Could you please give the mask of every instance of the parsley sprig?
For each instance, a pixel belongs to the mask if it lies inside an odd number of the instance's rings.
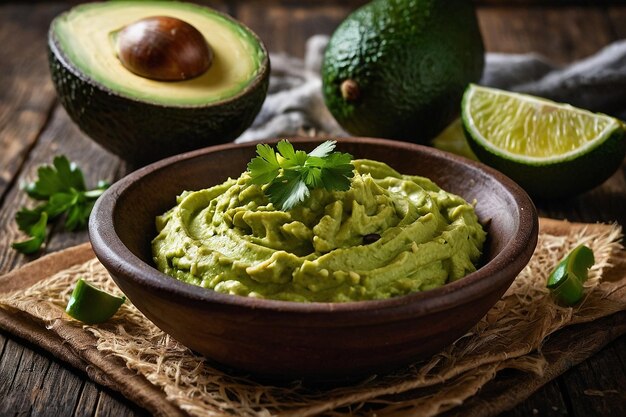
[[[47,223],[65,214],[64,228],[70,231],[84,228],[87,223],[91,210],[96,200],[110,184],[100,181],[95,189],[87,191],[82,171],[64,156],[58,156],[54,158],[52,166],[45,165],[38,168],[38,177],[36,181],[26,184],[24,189],[31,198],[44,202],[31,209],[23,207],[16,213],[16,221],[20,230],[31,236],[27,240],[13,243],[12,247],[22,253],[29,254],[37,252],[46,239],[47,235]]]
[[[280,140],[276,146],[278,154],[268,144],[259,144],[256,148],[258,156],[252,159],[247,167],[252,179],[252,184],[270,184],[264,191],[275,207],[281,210],[288,210],[305,201],[313,188],[324,188],[330,191],[344,191],[350,189],[350,180],[353,176],[352,156],[347,153],[333,152],[337,141],[325,141],[308,154],[300,149],[296,151],[291,143],[286,140]]]

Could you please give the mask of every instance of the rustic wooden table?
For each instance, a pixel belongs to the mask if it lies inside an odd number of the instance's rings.
[[[0,161],[0,275],[34,259],[19,254],[10,248],[10,243],[21,238],[14,220],[15,212],[27,201],[19,183],[33,178],[38,165],[51,162],[53,155],[64,154],[84,169],[88,185],[100,179],[114,181],[128,172],[126,165],[88,139],[74,126],[57,100],[48,72],[46,53],[46,34],[50,20],[76,2],[16,2],[0,3]],[[615,40],[626,37],[626,6],[622,0],[613,2],[492,0],[477,2],[480,22],[487,50],[502,52],[540,52],[558,63],[566,63],[589,55]],[[118,394],[97,386],[84,375],[70,368],[47,353],[9,334],[0,333],[0,415],[115,416],[148,415]],[[589,359],[548,384],[506,415],[515,416],[585,416],[626,415],[626,336],[622,336]],[[270,52],[285,52],[302,57],[306,38],[317,33],[330,33],[349,12],[366,1],[297,0],[217,1],[207,3],[232,15],[249,25],[266,43]],[[576,198],[538,206],[541,215],[587,222],[617,222],[626,226],[626,165],[601,187]],[[87,232],[69,233],[55,227],[43,253],[49,253],[86,241]]]

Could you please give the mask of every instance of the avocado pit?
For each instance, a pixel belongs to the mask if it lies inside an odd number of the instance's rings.
[[[200,76],[208,70],[213,60],[213,52],[204,37],[195,27],[184,21],[177,18],[166,16],[154,16],[141,19],[126,26],[117,33],[116,40],[116,50],[118,58],[124,67],[130,71],[145,78],[163,81],[182,81]]]

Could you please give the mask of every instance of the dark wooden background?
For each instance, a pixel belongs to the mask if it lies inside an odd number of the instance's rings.
[[[33,179],[37,165],[51,162],[53,155],[64,154],[83,168],[88,184],[94,184],[98,179],[117,180],[129,170],[125,164],[93,143],[76,129],[59,104],[49,78],[45,48],[47,28],[52,18],[77,2],[0,2],[0,275],[35,258],[20,255],[10,248],[10,243],[21,238],[14,221],[15,212],[27,201],[19,186],[22,181]],[[476,2],[487,51],[516,53],[535,52],[544,54],[557,63],[564,64],[592,54],[613,41],[626,38],[626,1],[536,1],[493,0]],[[148,414],[117,394],[101,388],[43,351],[8,334],[0,333],[0,416],[47,416],[137,416]],[[622,336],[591,358],[545,386],[516,408],[507,412],[505,416],[626,416],[626,336]],[[306,39],[313,34],[324,33],[330,34],[347,14],[366,1],[296,0],[241,1],[204,2],[243,21],[263,39],[271,52],[283,52],[302,57]],[[626,226],[626,170],[625,165],[602,186],[581,196],[564,201],[537,204],[542,216],[588,222],[617,222]],[[86,232],[70,233],[55,227],[44,252],[53,252],[88,240]]]

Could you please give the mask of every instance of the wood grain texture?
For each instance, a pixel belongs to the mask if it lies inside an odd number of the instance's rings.
[[[626,376],[624,375],[623,364],[620,359],[624,351],[624,342],[626,338],[622,337],[621,341],[610,346],[579,366],[565,373],[562,379],[564,386],[568,391],[572,410],[576,410],[577,415],[583,415],[622,416],[626,415],[626,390],[622,389],[626,386]]]
[[[63,9],[63,5],[40,5],[34,6],[23,4],[3,8],[2,25],[0,32],[0,62],[2,62],[2,72],[0,76],[0,150],[0,202],[7,191],[45,124],[56,98],[48,73],[45,51],[47,28],[51,19]],[[28,21],[28,25],[21,24]]]
[[[61,390],[52,390],[48,388],[51,384],[43,383],[39,390],[37,390],[31,401],[31,416],[44,416],[57,415],[62,413],[69,409],[75,409],[82,384],[82,379],[78,376],[64,368],[58,362],[50,362],[49,366],[44,376],[44,381],[54,381],[54,383],[65,388]]]
[[[35,258],[21,255],[10,248],[10,243],[24,237],[16,228],[14,217],[20,206],[30,203],[19,188],[20,182],[34,180],[38,165],[51,163],[54,155],[65,154],[83,169],[87,186],[93,185],[100,179],[114,181],[126,172],[124,164],[83,135],[69,119],[64,110],[55,105],[55,95],[49,79],[44,41],[49,19],[67,7],[63,4],[47,5],[33,7],[22,5],[3,6],[1,14],[0,39],[4,36],[7,44],[13,45],[10,51],[31,64],[25,68],[31,68],[24,79],[16,69],[9,77],[0,76],[0,91],[6,91],[2,83],[16,76],[22,95],[0,98],[0,121],[12,119],[18,113],[20,123],[11,120],[9,131],[0,129],[0,146],[11,151],[7,153],[0,152],[2,175],[8,175],[9,181],[0,180],[0,193],[9,204],[4,204],[0,213],[0,228],[4,231],[0,237],[0,272],[4,272]],[[10,379],[10,385],[0,384],[0,398],[4,397],[3,388],[8,386],[12,395],[0,402],[0,415],[22,414],[27,415],[68,415],[69,410],[76,415],[92,415],[101,409],[101,415],[141,415],[142,411],[119,396],[110,396],[98,387],[53,358],[19,344],[12,340],[7,340],[0,362],[0,382]],[[68,233],[58,225],[50,230],[50,237],[44,252],[52,252],[87,240],[87,232]],[[14,26],[32,28],[33,36],[18,37],[12,36],[18,29]],[[12,20],[11,26],[5,26],[5,16]],[[88,389],[81,389],[85,383]]]
[[[72,411],[72,415],[76,417],[88,417],[94,415],[99,399],[99,388],[93,383],[89,381],[84,381],[84,377],[83,380],[77,404]]]
[[[15,342],[4,335],[5,334],[0,333],[0,345],[2,345],[0,360],[0,398],[7,398],[11,394],[10,390],[18,368],[19,360],[23,351],[23,348]]]
[[[557,64],[565,64],[591,55],[613,40],[609,18],[605,10],[600,8],[587,9],[581,8],[547,7],[531,7],[519,8],[497,7],[485,7],[480,9],[478,16],[487,51],[492,52],[515,53],[539,53]]]
[[[15,211],[27,201],[19,188],[20,181],[32,179],[38,164],[49,163],[55,154],[66,154],[83,168],[89,186],[101,179],[115,180],[127,172],[127,167],[88,139],[73,125],[63,110],[55,105],[55,95],[49,79],[45,54],[45,35],[49,21],[72,2],[59,1],[35,4],[15,2],[0,5],[0,123],[0,274],[33,259],[18,254],[9,248],[10,242],[21,237],[14,225]],[[517,53],[540,52],[560,65],[588,56],[613,40],[626,38],[626,8],[623,1],[546,0],[477,0],[482,31],[488,51]],[[8,335],[0,334],[0,415],[107,416],[142,416],[148,414],[117,395],[101,388],[48,355]],[[621,337],[599,353],[541,389],[504,416],[582,416],[625,415],[626,337]],[[343,18],[368,0],[295,0],[227,1],[199,1],[235,16],[261,35],[271,52],[283,52],[302,57],[306,38],[315,33],[330,34]],[[539,213],[557,218],[586,221],[616,221],[626,226],[626,164],[600,187],[581,196],[564,201],[538,203]],[[58,226],[52,229],[46,252],[55,251],[87,240],[86,232],[66,233]]]
[[[111,393],[103,390],[99,392],[98,401],[94,415],[97,417],[108,417],[112,416],[121,417],[136,417],[149,416],[150,414],[146,411],[126,401],[121,399],[119,395]]]
[[[25,415],[30,412],[31,404],[46,382],[45,375],[51,364],[50,360],[45,356],[39,354],[29,349],[25,349],[14,341],[10,340],[7,347],[9,351],[8,357],[17,357],[19,354],[19,360],[17,370],[8,389],[12,393],[20,393],[20,396],[12,395],[6,395],[0,405],[0,415],[7,415],[11,414],[20,415]]]
[[[236,8],[236,16],[258,34],[264,41],[269,51],[275,53],[284,53],[302,58],[304,54],[306,41],[314,34],[331,34],[339,24],[357,6],[349,2],[337,2],[333,4],[323,3],[309,3],[305,5],[296,3],[290,4],[285,4],[277,2],[240,2]]]

